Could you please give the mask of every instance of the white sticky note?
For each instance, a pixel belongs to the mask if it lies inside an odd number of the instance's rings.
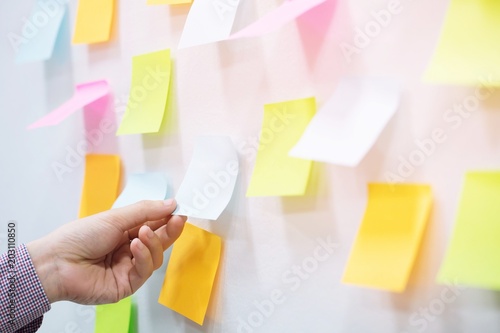
[[[292,149],[288,155],[294,157],[331,163],[344,166],[353,167],[357,166],[371,148],[386,125],[397,110],[400,99],[400,88],[398,83],[390,79],[384,78],[348,78],[342,80],[331,99],[325,104],[310,122],[299,142]]]
[[[192,5],[187,18],[182,34],[178,48],[184,48],[211,43],[227,39],[230,35],[236,13],[240,0],[195,0]]]
[[[184,179],[176,195],[177,208],[174,214],[203,219],[216,220],[226,207],[232,196],[239,170],[239,163],[237,154],[233,144],[230,138],[225,136],[201,136],[197,138],[192,159]]]
[[[124,189],[114,203],[112,208],[118,208],[132,204],[142,200],[162,200],[166,198],[168,189],[166,177],[163,173],[153,172],[149,173],[143,173],[133,174],[128,177],[126,185]]]

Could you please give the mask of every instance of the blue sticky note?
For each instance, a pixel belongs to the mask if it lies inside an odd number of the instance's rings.
[[[142,173],[132,174],[128,179],[125,188],[116,200],[112,208],[117,208],[129,205],[142,200],[162,200],[166,198],[168,187],[166,178],[163,173],[151,172],[153,173]]]
[[[66,10],[66,4],[61,4],[57,1],[37,0],[30,17],[25,23],[22,29],[19,42],[20,44],[16,60],[17,63],[23,63],[40,61],[44,61],[51,58],[54,50],[54,48]]]

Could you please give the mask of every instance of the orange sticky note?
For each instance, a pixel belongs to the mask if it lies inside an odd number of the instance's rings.
[[[368,202],[364,217],[353,247],[342,281],[345,283],[397,292],[402,292],[406,287],[421,241],[428,219],[432,202],[431,187],[426,185],[402,184],[369,184],[368,193]]]
[[[92,215],[104,211],[109,210],[118,196],[121,170],[120,165],[120,158],[116,155],[108,155],[88,154],[86,157],[85,173],[79,215],[80,218]]]
[[[175,243],[173,248],[163,284],[159,297],[158,302],[197,323],[202,326],[208,306],[220,258],[221,252],[222,242],[220,237],[216,235],[188,223],[186,223],[183,233]]]
[[[108,41],[110,37],[112,22],[113,22],[114,6],[115,0],[79,0],[75,29],[73,37],[73,44],[88,44]]]

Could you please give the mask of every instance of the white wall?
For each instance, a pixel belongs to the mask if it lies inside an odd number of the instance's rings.
[[[254,332],[420,332],[426,322],[425,332],[500,332],[500,298],[497,292],[466,289],[439,315],[413,326],[409,318],[421,309],[434,306],[439,311],[439,299],[446,288],[434,283],[452,229],[462,176],[467,169],[497,168],[500,162],[500,128],[499,93],[489,99],[454,131],[442,118],[446,110],[473,93],[475,88],[427,85],[421,82],[421,76],[432,54],[447,7],[447,1],[422,0],[418,1],[402,0],[403,9],[349,64],[339,51],[339,42],[352,42],[356,27],[362,28],[371,20],[370,11],[386,8],[388,0],[340,0],[327,36],[317,33],[307,36],[308,22],[292,23],[280,31],[261,38],[220,43],[176,51],[188,8],[148,7],[145,0],[119,1],[116,37],[112,42],[96,46],[75,46],[52,61],[25,65],[14,65],[14,53],[6,37],[8,32],[19,32],[35,0],[17,0],[0,3],[0,221],[18,220],[20,241],[28,242],[75,218],[78,211],[83,172],[82,164],[59,183],[51,167],[54,162],[64,160],[68,147],[74,148],[84,135],[83,113],[79,112],[58,126],[27,132],[25,127],[69,97],[75,83],[107,78],[122,108],[130,87],[131,56],[171,47],[175,66],[172,100],[171,132],[161,136],[108,137],[95,151],[121,153],[125,172],[164,171],[171,175],[173,188],[178,188],[190,159],[196,134],[229,134],[237,145],[258,137],[264,104],[314,95],[321,106],[332,93],[341,75],[385,75],[398,78],[405,84],[401,108],[363,162],[354,169],[317,164],[313,179],[319,184],[318,195],[301,198],[244,198],[254,160],[248,155],[242,155],[242,175],[229,208],[218,222],[192,221],[224,238],[224,252],[206,324],[201,327],[159,305],[157,299],[164,273],[164,266],[137,294],[140,332],[237,332],[239,318],[246,321],[257,311],[254,301],[269,300],[274,289],[282,291],[286,299]],[[406,180],[432,184],[435,197],[433,214],[407,292],[397,294],[342,285],[340,279],[366,203],[366,184],[370,181],[385,181],[384,173],[398,169],[400,155],[406,157],[416,148],[414,140],[427,138],[435,127],[444,129],[448,139]],[[55,304],[46,316],[40,333],[93,332],[93,309],[63,302]],[[314,254],[318,238],[330,237],[341,246],[292,292],[293,284],[281,278],[291,268]],[[241,27],[278,5],[279,0],[245,0],[242,5],[235,27]],[[77,2],[72,1],[68,30],[72,30]]]

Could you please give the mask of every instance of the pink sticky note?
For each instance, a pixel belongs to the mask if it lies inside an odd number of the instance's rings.
[[[104,80],[100,80],[98,81],[90,82],[77,85],[74,95],[65,103],[42,118],[27,127],[28,129],[32,129],[49,126],[57,125],[73,113],[87,105],[105,96],[110,92],[108,83]]]
[[[277,30],[286,24],[302,15],[317,6],[325,2],[327,0],[286,0],[283,4],[260,19],[241,30],[231,35],[228,39],[236,39],[246,37],[256,37]]]

